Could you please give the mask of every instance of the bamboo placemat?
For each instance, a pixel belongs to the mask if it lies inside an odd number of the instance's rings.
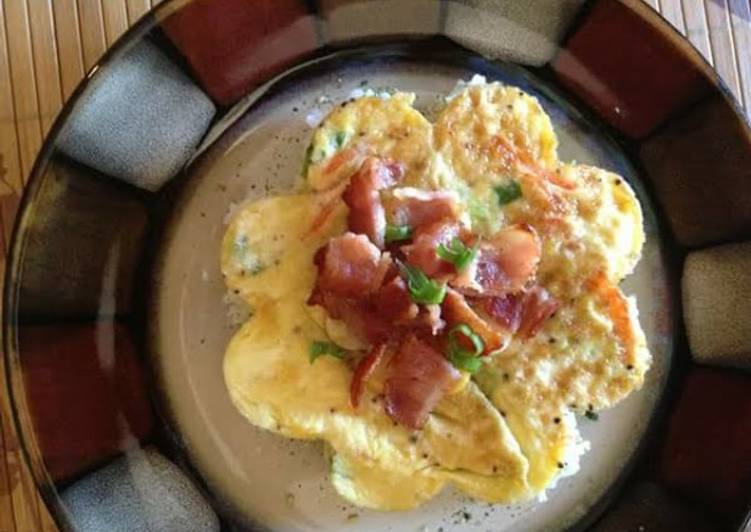
[[[4,272],[4,255],[21,192],[43,139],[61,107],[83,76],[114,41],[147,11],[163,0],[0,0],[0,273]],[[746,111],[751,108],[751,0],[644,0],[652,7],[663,14],[680,32],[687,36],[717,70]],[[0,376],[3,380],[0,397],[0,532],[32,532],[57,530],[37,492],[24,462],[14,430],[4,383],[3,367],[0,363]]]

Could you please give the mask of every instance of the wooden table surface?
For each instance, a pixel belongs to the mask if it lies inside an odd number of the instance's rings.
[[[83,76],[95,63],[109,45],[150,8],[163,0],[0,0],[0,250],[0,273],[4,272],[4,255],[19,196],[43,139],[61,107]],[[644,0],[661,13],[682,33],[686,35],[717,70],[746,110],[751,109],[751,0]],[[0,397],[0,532],[32,532],[57,530],[39,497],[25,465],[13,427],[4,383],[3,368],[0,363],[0,376],[3,380]]]

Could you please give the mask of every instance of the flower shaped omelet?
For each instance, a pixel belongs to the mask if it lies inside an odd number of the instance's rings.
[[[253,314],[228,344],[224,364],[225,381],[234,405],[253,425],[293,438],[326,441],[333,485],[342,496],[358,506],[387,510],[408,509],[426,501],[448,484],[473,497],[490,502],[509,503],[535,497],[552,484],[579,443],[574,413],[588,413],[609,407],[640,387],[651,360],[633,302],[617,286],[638,262],[644,240],[641,209],[632,189],[621,177],[601,169],[559,161],[553,126],[537,100],[517,89],[496,83],[469,86],[449,101],[433,125],[412,106],[414,95],[398,93],[387,99],[366,96],[337,106],[315,131],[305,158],[303,192],[260,199],[235,213],[222,243],[221,262],[227,286],[249,304]]]

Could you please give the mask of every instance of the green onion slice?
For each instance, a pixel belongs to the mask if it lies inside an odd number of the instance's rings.
[[[494,187],[494,191],[495,191],[500,205],[505,205],[514,201],[522,196],[522,191],[518,182],[513,180],[508,183]]]
[[[412,228],[407,225],[393,225],[387,224],[385,231],[385,242],[389,243],[402,241],[410,239],[412,235]]]
[[[336,148],[341,148],[344,144],[346,140],[347,136],[346,132],[342,131],[340,131],[335,134],[334,139],[334,143],[335,141]]]
[[[479,357],[469,356],[459,353],[451,353],[449,356],[449,360],[454,367],[472,374],[476,373],[482,365],[482,361]]]
[[[485,348],[483,340],[466,324],[458,324],[449,331],[448,340],[448,359],[457,368],[473,374],[479,370],[482,364],[480,357]],[[463,346],[467,343],[472,344],[472,351],[468,350]],[[463,343],[459,340],[463,337],[468,341]]]
[[[401,272],[407,279],[407,284],[412,300],[417,303],[428,304],[440,304],[446,296],[446,287],[445,283],[439,283],[431,279],[423,272],[419,268],[409,265],[397,260],[396,262],[398,267]]]
[[[464,323],[457,325],[450,330],[448,338],[450,351],[457,352],[461,351],[464,352],[470,356],[479,356],[484,350],[485,346],[481,337],[473,331],[470,326]],[[460,342],[460,337],[466,338],[473,347],[473,351],[467,351]]]
[[[454,237],[448,246],[442,243],[439,244],[436,250],[437,255],[443,260],[452,263],[456,267],[457,271],[461,271],[467,267],[474,259],[478,250],[477,245],[469,248],[457,237]]]
[[[342,360],[346,354],[346,350],[331,342],[323,341],[313,341],[310,346],[309,351],[309,357],[311,365],[318,357],[325,355],[329,355]]]

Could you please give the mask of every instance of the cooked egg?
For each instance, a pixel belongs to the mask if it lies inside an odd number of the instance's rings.
[[[505,182],[515,167],[509,153],[511,149],[525,153],[530,159],[551,170],[557,165],[557,140],[550,119],[537,100],[518,89],[497,83],[484,85],[472,85],[450,100],[437,119],[435,126],[435,147],[460,179],[471,185],[488,182],[496,184]]]
[[[303,302],[307,297],[315,278],[316,271],[311,259],[313,253],[331,237],[344,231],[346,208],[339,197],[326,193],[286,195],[264,198],[239,209],[226,230],[221,246],[221,269],[228,289],[248,302],[252,308],[270,300],[278,300],[287,296]]]
[[[649,352],[631,300],[627,299],[616,286],[608,285],[582,294],[562,305],[532,339],[515,339],[506,351],[492,360],[477,377],[478,383],[496,407],[506,413],[509,425],[530,465],[530,485],[535,492],[543,489],[558,474],[566,452],[567,440],[571,438],[575,427],[565,421],[567,412],[581,413],[607,408],[641,386],[650,362]]]
[[[389,98],[366,96],[353,101],[345,102],[331,112],[314,132],[306,157],[304,172],[311,188],[315,190],[326,190],[347,178],[359,165],[365,155],[375,155],[398,161],[406,167],[405,183],[418,183],[429,170],[433,155],[432,142],[432,125],[412,105],[415,95],[406,93],[397,93]]]
[[[579,439],[573,414],[609,407],[640,387],[651,361],[633,299],[625,297],[616,284],[636,266],[644,240],[641,209],[632,188],[615,174],[597,168],[560,162],[552,123],[536,99],[515,88],[493,83],[470,85],[450,100],[433,127],[412,105],[415,96],[399,92],[387,99],[368,96],[337,106],[313,133],[304,174],[309,193],[261,199],[237,211],[225,234],[221,253],[222,269],[228,288],[249,303],[254,314],[228,344],[224,362],[225,381],[234,405],[253,424],[288,437],[325,440],[330,451],[332,484],[342,497],[359,506],[385,510],[408,509],[430,499],[448,483],[473,497],[491,502],[515,502],[543,493],[566,469]],[[345,232],[347,208],[339,197],[342,185],[367,153],[389,158],[405,166],[405,185],[421,188],[446,188],[458,193],[473,231],[485,236],[508,224],[530,224],[541,238],[542,252],[537,279],[561,304],[533,338],[515,338],[506,350],[488,360],[472,380],[468,375],[435,407],[422,430],[413,433],[390,420],[382,405],[383,364],[368,381],[359,409],[351,408],[349,394],[352,369],[348,361],[325,355],[311,363],[307,352],[312,341],[328,340],[353,351],[367,347],[340,321],[330,318],[322,308],[305,305],[316,278],[313,255],[331,237]]]

